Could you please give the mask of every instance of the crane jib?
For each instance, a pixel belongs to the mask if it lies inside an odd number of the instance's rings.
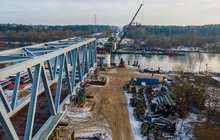
[[[144,4],[141,4],[134,16],[131,21],[129,25],[130,27],[138,14],[140,10],[143,5]],[[122,41],[125,36],[125,32],[124,32],[118,44],[119,47]]]

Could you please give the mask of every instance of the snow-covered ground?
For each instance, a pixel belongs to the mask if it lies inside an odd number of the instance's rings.
[[[105,118],[104,117],[96,113],[93,113],[91,109],[91,107],[86,108],[70,107],[67,111],[66,113],[61,120],[61,122],[68,122],[69,124],[69,129],[75,132],[75,137],[80,138],[93,138],[95,137],[100,139],[101,140],[112,140],[110,127],[108,125],[103,118]]]
[[[10,90],[6,89],[7,90],[4,90],[6,96],[9,103],[11,103],[12,98],[14,90]],[[16,106],[20,105],[22,103],[30,97],[30,94],[28,94],[28,95],[20,99],[17,99],[16,104]],[[32,88],[32,84],[29,84],[26,86],[21,90],[19,90],[17,94],[20,95],[22,91],[27,90],[30,92],[31,92]]]
[[[176,126],[176,137],[172,140],[190,140],[195,139],[193,132],[194,126],[193,128],[193,123],[198,122],[203,122],[206,120],[198,118],[198,115],[191,113],[190,113],[188,117],[185,118],[187,119],[177,119]],[[135,140],[143,140],[148,138],[143,136],[142,137],[141,130],[141,122],[136,120],[135,116],[133,114],[133,106],[132,108],[129,104],[130,99],[132,98],[132,94],[130,94],[125,91],[124,93],[126,97],[127,101],[127,105],[129,114],[130,121],[133,134]]]
[[[206,120],[204,116],[205,115],[198,115],[193,113],[189,113],[189,115],[184,119],[178,119],[176,125],[176,129],[177,129],[176,133],[176,137],[175,140],[189,140],[196,139],[196,138],[193,132],[194,127],[194,123],[202,123],[206,122]]]
[[[133,114],[133,106],[132,108],[129,104],[130,99],[132,98],[132,94],[129,94],[125,91],[124,93],[126,97],[128,110],[129,114],[130,121],[131,125],[131,127],[133,134],[135,140],[143,140],[148,138],[142,136],[141,133],[141,129],[140,129],[141,127],[142,122],[141,124],[141,122],[136,120],[135,116]]]
[[[198,121],[197,116],[196,114],[190,113],[188,117],[185,119],[178,119],[176,125],[176,136],[175,140],[190,140],[195,139],[193,132],[193,127],[194,129],[193,124],[194,122]]]
[[[109,69],[109,73],[117,73],[118,69],[114,68],[115,69]]]
[[[213,79],[220,82],[220,77],[212,77]]]

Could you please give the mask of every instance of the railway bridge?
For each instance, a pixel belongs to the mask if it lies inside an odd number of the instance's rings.
[[[35,139],[47,139],[56,126],[72,100],[72,97],[77,94],[77,90],[91,73],[93,72],[96,67],[96,40],[93,38],[70,38],[67,39],[29,46],[0,52],[0,125],[0,139],[8,139],[13,140],[22,139],[26,140]]]

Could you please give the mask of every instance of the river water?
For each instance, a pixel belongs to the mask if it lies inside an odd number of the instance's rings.
[[[117,64],[118,65],[120,61],[120,57],[124,59],[126,64],[128,64],[128,59],[132,65],[134,61],[138,61],[142,69],[143,68],[150,68],[157,69],[160,67],[161,70],[168,71],[179,70],[181,69],[185,71],[192,72],[205,71],[207,70],[211,72],[220,72],[220,53],[186,53],[186,55],[184,56],[177,56],[157,55],[149,55],[145,56],[141,55],[132,55],[128,54],[114,55],[111,56],[111,60],[112,62]]]

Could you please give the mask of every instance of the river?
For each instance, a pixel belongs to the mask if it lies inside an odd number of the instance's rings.
[[[220,53],[186,53],[186,55],[184,56],[177,56],[157,55],[146,55],[148,56],[138,55],[125,54],[119,55],[112,55],[111,58],[111,62],[118,64],[120,62],[120,58],[124,59],[126,64],[128,64],[128,60],[130,60],[130,64],[134,64],[134,61],[138,61],[142,69],[143,68],[150,68],[157,69],[160,67],[161,70],[167,71],[171,71],[180,69],[191,72],[205,71],[207,70],[211,72],[220,72]]]

